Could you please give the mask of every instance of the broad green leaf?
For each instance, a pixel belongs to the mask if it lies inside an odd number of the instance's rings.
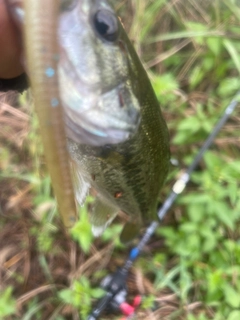
[[[227,320],[239,320],[240,318],[240,311],[239,310],[235,310],[231,312],[227,318]]]

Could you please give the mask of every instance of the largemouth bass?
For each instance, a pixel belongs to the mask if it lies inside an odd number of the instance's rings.
[[[36,110],[38,114],[48,170],[51,176],[54,190],[61,215],[66,226],[70,226],[74,223],[76,214],[66,152],[62,116],[62,103],[64,104],[66,117],[65,116],[66,127],[68,135],[77,142],[95,145],[102,145],[108,143],[118,143],[124,141],[135,132],[139,124],[140,116],[138,105],[134,96],[131,96],[131,91],[126,87],[124,82],[118,82],[115,88],[115,84],[109,83],[109,89],[107,93],[101,92],[101,81],[97,66],[99,65],[98,56],[93,56],[89,50],[88,36],[82,36],[85,22],[75,16],[77,24],[69,22],[69,16],[63,13],[73,10],[76,4],[82,2],[67,0],[52,1],[44,0],[22,0],[8,0],[7,3],[13,19],[19,26],[23,24],[25,43],[25,51],[27,59],[27,68],[33,90]],[[57,41],[57,33],[59,12],[61,21],[60,38],[63,44],[60,53]],[[81,52],[82,48],[85,55],[91,54],[92,59],[79,60],[79,56],[84,57]],[[59,96],[58,79],[58,70],[61,74],[60,78],[61,100]],[[121,91],[128,97],[127,105],[122,99]],[[119,70],[121,75],[125,74],[124,70]],[[60,69],[56,68],[59,63]]]
[[[147,75],[133,47],[115,13],[106,0],[61,0],[61,9],[57,26],[58,34],[58,52],[56,56],[56,47],[51,49],[51,54],[57,61],[57,70],[48,69],[46,64],[42,66],[45,73],[55,71],[58,76],[59,95],[64,108],[66,130],[68,138],[68,149],[72,159],[74,175],[76,197],[81,205],[90,189],[94,191],[96,198],[90,221],[91,219],[93,233],[97,236],[103,232],[119,211],[125,212],[129,219],[122,233],[122,240],[127,241],[134,237],[142,224],[142,220],[147,221],[155,218],[159,192],[167,175],[169,163],[169,152],[168,131],[155,95]],[[43,58],[45,52],[41,51]]]
[[[148,221],[156,218],[156,212],[159,193],[168,172],[169,162],[169,140],[167,127],[162,115],[158,102],[146,73],[116,14],[106,0],[83,0],[79,1],[63,1],[65,5],[60,16],[58,30],[60,51],[59,74],[60,93],[65,111],[68,140],[68,148],[73,161],[76,196],[81,205],[90,189],[94,191],[96,198],[92,213],[90,218],[94,235],[99,236],[120,210],[126,213],[129,219],[122,233],[122,240],[127,241],[134,237],[138,232],[143,220]],[[129,128],[129,118],[131,123],[138,124],[138,111],[141,118],[137,131],[124,142],[107,144],[100,146],[95,146],[80,143],[83,128],[89,131],[90,126],[94,137],[104,132],[104,128],[114,127],[116,122],[114,116],[118,116],[117,125],[123,128]],[[88,115],[88,122],[84,116]]]

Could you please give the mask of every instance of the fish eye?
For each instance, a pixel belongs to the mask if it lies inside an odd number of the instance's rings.
[[[95,29],[98,34],[102,38],[110,42],[113,42],[117,40],[119,32],[119,28],[118,21],[115,15],[111,12],[107,10],[99,10],[94,16],[93,21]]]
[[[60,0],[60,11],[69,11],[73,9],[76,5],[77,4],[77,0]]]

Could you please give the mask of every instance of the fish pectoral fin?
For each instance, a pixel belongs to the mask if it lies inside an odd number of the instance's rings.
[[[121,242],[125,244],[131,242],[139,233],[141,224],[140,222],[136,222],[130,221],[125,224],[121,233],[120,238]]]
[[[101,235],[107,227],[113,220],[116,216],[119,210],[117,207],[111,205],[103,200],[99,198],[97,198],[94,203],[93,211],[92,212],[90,217],[90,221],[92,226],[92,232],[95,237],[97,237]]]
[[[82,206],[83,206],[87,196],[89,192],[90,187],[91,187],[89,182],[85,180],[78,165],[75,161],[71,161],[72,176],[73,180],[75,195],[76,198],[78,203]]]

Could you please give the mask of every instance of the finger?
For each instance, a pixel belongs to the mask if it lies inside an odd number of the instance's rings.
[[[14,24],[9,14],[6,4],[5,0],[0,0],[0,46],[1,50],[0,59],[0,78],[7,79],[13,78],[21,75],[24,71],[23,67],[21,63],[21,55],[22,49],[20,32]]]

